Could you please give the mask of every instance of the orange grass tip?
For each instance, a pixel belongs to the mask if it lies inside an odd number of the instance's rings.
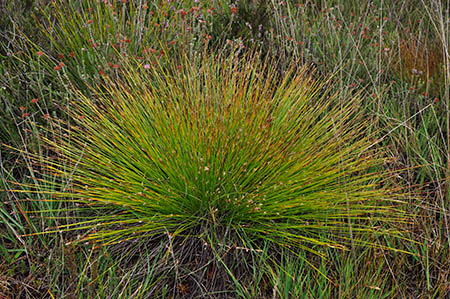
[[[38,102],[38,98],[34,98],[30,101],[34,104],[36,104]]]
[[[180,15],[182,19],[183,18],[187,15],[187,12],[183,9],[179,10],[176,12],[176,13]]]
[[[39,58],[40,57],[44,54],[42,51],[37,51],[36,54]]]
[[[59,71],[61,68],[65,66],[64,62],[61,62],[56,66],[54,68],[55,71]]]

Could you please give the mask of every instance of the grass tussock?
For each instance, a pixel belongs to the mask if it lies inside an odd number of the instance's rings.
[[[257,55],[244,61],[234,57],[203,60],[199,66],[185,62],[182,68],[127,68],[122,81],[108,80],[92,92],[94,99],[80,93],[74,99],[71,114],[73,120],[54,143],[48,139],[48,146],[58,155],[41,165],[47,174],[61,178],[63,187],[48,183],[50,196],[57,201],[66,199],[89,211],[83,220],[56,227],[53,231],[81,230],[83,235],[75,242],[96,241],[104,245],[112,245],[136,239],[169,238],[168,256],[172,250],[172,243],[189,244],[193,239],[199,244],[189,246],[193,255],[200,246],[209,246],[214,254],[219,246],[228,249],[260,252],[264,241],[275,249],[288,248],[292,252],[304,251],[324,257],[322,246],[346,250],[353,246],[381,246],[366,237],[371,234],[376,238],[385,234],[397,234],[387,226],[374,230],[373,223],[385,224],[407,221],[398,208],[398,192],[389,186],[389,174],[378,171],[386,159],[374,149],[372,140],[365,135],[365,126],[360,123],[359,98],[350,98],[344,106],[338,103],[335,96],[323,88],[325,83],[314,79],[303,69],[292,69],[281,79],[271,63],[259,64]],[[215,255],[235,280],[235,276],[220,256]],[[318,270],[314,264],[304,257],[306,263]],[[278,264],[276,257],[271,263]]]
[[[447,298],[449,293],[449,175],[450,147],[449,3],[440,0],[376,1],[233,1],[55,0],[27,0],[0,3],[0,54],[0,158],[0,298],[236,298]]]

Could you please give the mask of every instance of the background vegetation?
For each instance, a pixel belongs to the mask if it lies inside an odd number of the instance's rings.
[[[222,298],[237,297],[260,298],[447,298],[450,292],[450,195],[449,191],[450,169],[450,105],[449,2],[440,0],[376,1],[298,1],[230,0],[210,1],[79,0],[63,1],[28,0],[0,3],[1,17],[0,69],[0,295],[7,298],[152,298]],[[391,225],[374,221],[370,225],[370,232],[391,229],[405,231],[402,238],[385,235],[361,234],[357,238],[379,246],[353,246],[350,241],[344,250],[328,246],[310,247],[293,254],[289,247],[277,247],[271,242],[220,247],[218,241],[205,245],[200,239],[172,240],[168,231],[163,240],[155,238],[131,240],[105,247],[73,241],[86,239],[85,231],[64,229],[86,217],[102,215],[101,207],[94,210],[71,200],[54,200],[68,184],[68,169],[54,172],[42,167],[62,155],[52,144],[60,144],[67,129],[80,124],[74,100],[81,97],[101,99],[98,92],[107,92],[112,81],[130,86],[129,78],[139,80],[139,71],[148,75],[163,70],[167,78],[204,64],[207,57],[234,55],[248,64],[248,51],[260,53],[254,69],[269,62],[274,82],[291,70],[292,61],[302,69],[305,65],[314,78],[334,77],[320,88],[334,98],[333,107],[347,107],[356,97],[360,99],[357,119],[366,121],[364,133],[369,143],[389,157],[372,170],[392,174],[383,184],[406,195],[405,212],[415,216]],[[337,242],[333,235],[326,232],[318,237],[321,241]],[[351,239],[357,233],[347,230],[342,235]],[[89,227],[91,233],[96,233],[96,227]]]

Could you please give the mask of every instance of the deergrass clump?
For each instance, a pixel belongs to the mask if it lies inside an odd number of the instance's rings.
[[[164,229],[184,235],[194,226],[205,225],[205,233],[211,229],[230,226],[243,237],[252,235],[287,244],[317,244],[343,246],[335,241],[323,242],[316,238],[319,231],[341,230],[340,221],[389,211],[389,207],[377,206],[376,202],[392,202],[387,189],[381,187],[382,180],[380,174],[366,171],[382,163],[383,159],[371,152],[369,139],[362,136],[363,126],[354,122],[358,117],[358,102],[353,98],[344,106],[333,104],[333,96],[321,89],[322,84],[311,79],[304,70],[291,72],[279,79],[271,67],[255,66],[256,60],[240,63],[232,59],[205,61],[199,68],[188,64],[176,74],[159,69],[143,70],[128,70],[123,82],[109,82],[104,93],[98,95],[95,101],[80,94],[76,102],[77,124],[69,128],[70,138],[61,139],[61,144],[51,144],[72,166],[63,171],[57,161],[48,164],[61,175],[69,175],[73,178],[71,195],[83,202],[105,205],[114,211],[114,215],[97,218],[100,227],[106,228],[88,237],[114,243],[130,236],[136,237]],[[124,225],[119,229],[111,229],[120,222]],[[114,221],[105,221],[113,216]]]
[[[374,224],[402,221],[395,203],[395,192],[388,187],[389,174],[376,171],[384,160],[374,149],[369,138],[364,135],[358,99],[349,99],[346,104],[337,104],[334,95],[327,92],[323,82],[314,80],[305,69],[291,70],[281,78],[268,60],[263,66],[255,55],[244,60],[233,58],[206,58],[197,65],[185,61],[181,69],[168,70],[164,68],[126,68],[121,81],[108,80],[91,99],[80,93],[73,103],[75,124],[68,127],[57,142],[47,141],[56,154],[42,165],[52,174],[71,180],[61,188],[65,192],[49,191],[56,200],[73,200],[84,216],[72,224],[58,226],[55,230],[85,230],[77,241],[94,241],[109,245],[137,239],[169,238],[168,254],[178,246],[191,243],[203,244],[214,252],[218,248],[259,252],[263,243],[284,247],[295,253],[298,249],[320,256],[322,247],[345,249],[350,245],[376,246],[363,235],[372,234],[371,240],[390,231]],[[226,266],[226,261],[217,255],[218,260]]]

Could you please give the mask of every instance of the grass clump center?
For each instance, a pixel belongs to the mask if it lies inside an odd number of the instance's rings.
[[[348,244],[371,244],[359,240],[357,235],[374,231],[373,223],[398,220],[393,208],[395,198],[386,183],[387,175],[375,171],[385,159],[374,151],[362,125],[358,98],[349,99],[346,104],[337,104],[336,96],[326,91],[325,83],[312,77],[305,68],[290,71],[281,76],[270,62],[262,63],[256,57],[209,58],[197,63],[183,62],[183,67],[163,68],[126,67],[121,80],[106,80],[96,91],[94,100],[80,93],[74,104],[73,117],[76,121],[57,142],[49,142],[59,157],[46,163],[52,173],[70,179],[70,192],[55,192],[56,197],[67,197],[91,211],[85,219],[58,229],[86,229],[88,233],[82,239],[114,244],[133,239],[168,235],[172,238],[195,238],[213,246],[224,243],[229,248],[259,248],[263,241],[293,250],[298,249],[318,254],[321,246],[345,249]]]

